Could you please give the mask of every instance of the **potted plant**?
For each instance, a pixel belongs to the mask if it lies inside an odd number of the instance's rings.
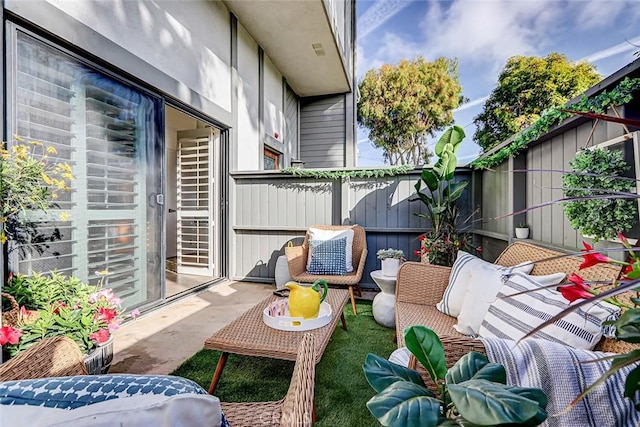
[[[385,276],[396,276],[398,268],[400,263],[404,258],[404,252],[401,250],[389,248],[390,249],[381,249],[377,251],[377,258],[381,260],[382,274]]]
[[[520,222],[515,229],[515,234],[516,238],[521,239],[527,239],[529,236],[529,229],[528,224],[524,222]]]
[[[420,237],[421,249],[417,254],[425,261],[437,265],[451,266],[455,260],[459,249],[472,251],[473,247],[468,236],[458,231],[459,213],[459,208],[457,203],[468,183],[467,181],[453,181],[457,162],[456,152],[465,136],[463,129],[457,125],[446,130],[435,146],[435,152],[439,159],[431,169],[423,169],[421,177],[414,187],[418,197],[410,201],[420,200],[426,208],[426,213],[413,213],[419,217],[424,218],[430,222],[431,230]],[[429,192],[423,192],[423,184]]]
[[[30,347],[43,339],[58,335],[64,335],[74,340],[86,355],[85,360],[89,373],[106,373],[112,358],[112,332],[118,329],[125,318],[121,306],[122,301],[109,288],[101,288],[102,281],[96,286],[87,285],[77,278],[69,277],[54,272],[49,275],[35,274],[30,276],[12,275],[3,290],[18,305],[11,310],[15,312],[10,325],[4,325],[0,330],[0,345],[2,345],[3,357],[9,358]],[[97,272],[104,278],[109,272]],[[134,317],[139,313],[135,311],[129,316]],[[3,314],[3,324],[6,318]]]
[[[464,425],[518,425],[537,426],[547,418],[547,398],[541,389],[506,386],[506,371],[502,365],[489,362],[485,355],[475,352],[466,353],[451,369],[447,370],[443,346],[435,332],[423,326],[411,326],[404,331],[405,342],[409,350],[423,365],[438,389],[437,395],[426,387],[421,375],[416,371],[396,364],[373,354],[368,354],[363,369],[368,382],[378,394],[367,401],[367,407],[382,425],[404,427],[445,425],[449,426]]]

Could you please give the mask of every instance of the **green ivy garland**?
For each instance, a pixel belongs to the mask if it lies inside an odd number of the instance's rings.
[[[624,233],[630,230],[637,216],[637,207],[635,199],[611,197],[598,198],[597,196],[609,196],[616,194],[630,193],[636,183],[632,180],[617,178],[622,176],[629,168],[624,159],[621,152],[598,149],[588,150],[583,148],[569,164],[574,172],[563,174],[563,192],[565,197],[579,198],[563,204],[563,209],[573,228],[578,230],[584,235],[594,236],[595,243],[601,238],[610,239],[616,238],[618,232]]]
[[[506,161],[509,157],[514,156],[524,149],[530,143],[536,140],[546,133],[553,126],[560,123],[572,115],[561,111],[557,108],[550,108],[543,113],[537,121],[517,135],[511,143],[490,155],[476,159],[469,165],[475,169],[486,169]],[[605,91],[594,97],[588,98],[584,96],[577,102],[569,106],[573,111],[604,113],[609,107],[622,105],[629,102],[632,98],[632,93],[640,88],[640,78],[631,79],[627,77],[609,92]]]
[[[405,174],[414,169],[414,165],[404,165],[400,166],[395,166],[386,168],[357,170],[331,170],[305,169],[292,167],[288,167],[281,170],[282,173],[289,174],[299,177],[307,178],[326,179],[366,178],[375,178],[390,177]]]

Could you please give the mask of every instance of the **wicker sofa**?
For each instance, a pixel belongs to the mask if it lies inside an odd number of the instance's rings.
[[[398,271],[396,291],[396,330],[398,347],[404,347],[403,330],[411,325],[425,325],[437,333],[444,347],[448,367],[452,366],[460,357],[471,351],[475,351],[486,354],[486,350],[480,340],[470,338],[459,333],[452,328],[458,319],[442,313],[434,306],[440,301],[447,286],[451,268],[414,262],[407,262],[402,265]],[[584,258],[577,256],[567,256],[559,252],[523,242],[515,242],[506,248],[494,263],[503,266],[511,266],[528,261],[536,262],[531,275],[542,275],[563,272],[569,275],[577,271]],[[621,268],[606,264],[600,264],[580,271],[580,276],[587,281],[610,281],[618,277]],[[595,349],[603,351],[622,353],[638,347],[629,343],[603,338]],[[412,356],[410,366],[416,368],[416,361]]]

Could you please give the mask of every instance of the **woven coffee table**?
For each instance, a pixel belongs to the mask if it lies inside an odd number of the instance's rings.
[[[220,378],[229,353],[295,361],[299,345],[305,332],[310,332],[315,336],[316,352],[316,364],[320,360],[339,319],[342,321],[343,329],[347,330],[343,310],[349,296],[348,290],[339,289],[329,289],[325,302],[331,305],[333,317],[330,323],[322,327],[308,331],[283,331],[274,329],[266,325],[262,320],[264,308],[271,302],[279,298],[273,295],[264,299],[232,322],[205,340],[204,348],[222,352],[214,373],[208,393],[213,394]]]

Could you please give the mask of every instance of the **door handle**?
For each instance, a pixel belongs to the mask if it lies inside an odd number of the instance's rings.
[[[174,213],[178,211],[175,209],[169,208],[168,211],[170,213]]]

